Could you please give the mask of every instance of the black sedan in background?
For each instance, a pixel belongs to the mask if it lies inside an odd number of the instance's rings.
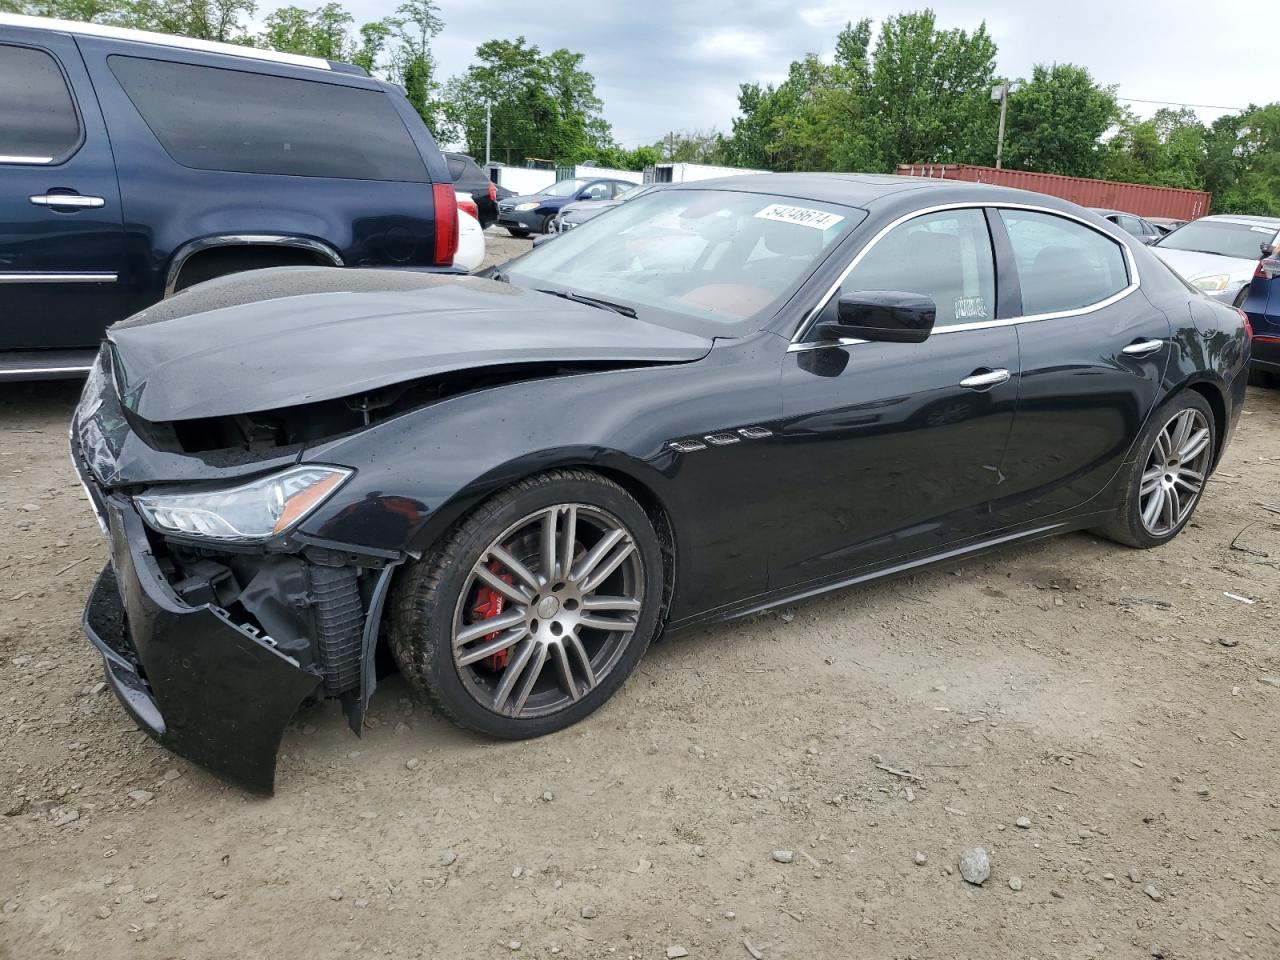
[[[488,228],[498,219],[498,202],[513,195],[511,191],[501,187],[492,181],[486,171],[470,156],[458,153],[445,153],[444,156],[456,190],[469,194],[476,203],[481,227]]]
[[[735,617],[1012,543],[1088,528],[1129,547],[1160,547],[1186,526],[1236,424],[1244,397],[1251,335],[1237,310],[1195,295],[1138,241],[1067,202],[992,186],[883,176],[764,175],[668,187],[560,236],[481,278],[292,267],[210,282],[185,291],[111,329],[72,423],[73,457],[111,544],[111,558],[89,600],[84,622],[119,699],[147,732],[176,751],[251,789],[270,791],[282,731],[304,699],[335,697],[359,733],[383,644],[424,698],[457,723],[495,737],[526,738],[564,729],[604,704],[660,633]]]

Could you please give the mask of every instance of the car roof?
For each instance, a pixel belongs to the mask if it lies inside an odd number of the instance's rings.
[[[0,25],[42,30],[169,47],[318,69],[329,71],[339,70],[343,72],[364,71],[355,65],[340,63],[315,57],[256,48],[237,44],[218,42],[100,24],[15,14],[0,13]]]
[[[965,203],[1012,203],[1029,204],[1068,212],[1080,209],[1077,205],[1052,196],[1002,186],[936,178],[856,173],[770,173],[766,174],[748,174],[664,185],[671,189],[696,189],[709,188],[779,195],[868,209],[887,206],[919,207],[956,202]]]
[[[1266,226],[1280,231],[1280,218],[1262,216],[1227,214],[1221,214],[1200,218],[1201,220],[1257,226]]]

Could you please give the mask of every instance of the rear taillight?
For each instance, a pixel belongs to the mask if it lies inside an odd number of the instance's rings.
[[[488,192],[490,201],[496,203],[497,199],[497,194],[495,182],[490,181],[488,185]]]
[[[453,184],[433,184],[433,190],[435,225],[435,242],[433,263],[438,266],[451,266],[457,253],[458,243],[458,204]]]
[[[455,193],[459,211],[467,213],[476,220],[480,219],[477,203],[468,195],[460,193]]]

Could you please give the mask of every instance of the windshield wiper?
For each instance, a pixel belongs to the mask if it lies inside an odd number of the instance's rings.
[[[548,288],[539,288],[537,291],[568,300],[611,311],[630,318],[636,318],[637,314],[633,307],[586,295],[567,290],[560,290]]]

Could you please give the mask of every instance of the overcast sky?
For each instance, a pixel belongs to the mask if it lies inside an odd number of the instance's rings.
[[[501,0],[438,0],[446,26],[435,44],[442,78],[464,71],[481,41],[522,35],[546,50],[562,46],[584,54],[617,139],[629,147],[656,141],[669,130],[717,128],[728,133],[739,82],[781,80],[792,60],[812,51],[830,59],[836,33],[847,20],[870,16],[878,23],[884,16],[925,6],[871,0],[857,4],[812,0],[591,0],[572,3]],[[1072,0],[1068,2],[935,0],[932,4],[943,28],[975,29],[984,19],[999,48],[998,71],[1014,78],[1027,75],[1035,62],[1069,61],[1086,66],[1098,82],[1117,85],[1123,97],[1236,107],[1280,98],[1274,83],[1276,5],[1238,0],[1161,0]],[[391,14],[398,0],[347,0],[358,23]],[[1225,111],[1201,108],[1200,118],[1208,123]],[[1158,107],[1134,103],[1132,107],[1147,116]]]

